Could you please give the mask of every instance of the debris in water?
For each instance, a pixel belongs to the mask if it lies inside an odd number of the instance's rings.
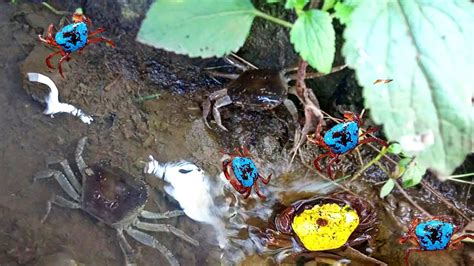
[[[224,235],[225,228],[221,218],[225,210],[217,207],[214,203],[211,188],[211,183],[209,178],[201,168],[190,162],[186,161],[181,161],[173,163],[167,163],[161,164],[150,155],[149,160],[144,168],[144,172],[155,176],[162,179],[168,183],[164,188],[166,193],[173,197],[180,205],[186,215],[190,218],[196,221],[206,223],[212,225],[215,229],[220,248],[222,248],[226,245],[227,241]]]
[[[45,101],[47,106],[43,113],[46,115],[50,115],[53,119],[55,113],[68,113],[78,117],[83,123],[90,124],[93,120],[93,118],[74,106],[66,103],[59,102],[59,93],[57,88],[54,82],[48,77],[44,75],[37,73],[27,73],[29,81],[42,83],[46,85],[50,88],[50,93],[45,97]]]

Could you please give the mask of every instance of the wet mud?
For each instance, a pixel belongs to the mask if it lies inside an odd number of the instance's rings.
[[[148,182],[153,192],[146,209],[162,212],[179,208],[178,204],[164,194],[162,181],[142,174],[143,163],[150,154],[160,161],[190,160],[200,166],[212,177],[217,179],[220,169],[221,151],[231,151],[234,147],[244,145],[248,147],[263,174],[273,173],[273,180],[263,191],[270,196],[264,203],[253,197],[242,205],[243,223],[263,227],[274,213],[275,206],[289,205],[294,201],[317,194],[323,195],[338,189],[336,185],[327,185],[327,180],[297,159],[289,166],[293,134],[287,125],[288,115],[284,107],[279,107],[273,112],[253,112],[230,106],[222,109],[223,122],[230,132],[221,131],[212,123],[213,130],[207,129],[202,120],[201,103],[210,92],[221,89],[223,85],[202,73],[205,66],[223,64],[219,59],[192,59],[144,46],[134,40],[143,13],[149,2],[134,5],[124,0],[121,8],[116,1],[68,1],[67,5],[59,1],[50,1],[60,9],[73,10],[80,5],[84,5],[95,26],[105,27],[107,31],[103,35],[114,40],[118,47],[114,49],[103,44],[92,45],[63,64],[65,79],[61,78],[57,70],[48,69],[43,59],[53,51],[39,42],[37,36],[45,31],[50,23],[58,24],[61,18],[38,4],[30,3],[13,5],[6,1],[0,3],[0,63],[2,70],[0,74],[0,155],[0,265],[122,265],[124,261],[114,230],[100,223],[81,211],[54,207],[45,223],[40,222],[46,210],[46,202],[53,195],[63,193],[54,180],[33,182],[33,175],[47,168],[46,161],[51,158],[66,157],[74,166],[74,151],[78,138],[88,136],[89,140],[84,152],[85,162],[92,164],[102,160]],[[414,212],[414,207],[398,192],[383,200],[377,197],[385,174],[373,166],[351,189],[356,193],[374,203],[379,213],[379,232],[371,256],[390,265],[403,265],[403,251],[409,246],[400,246],[397,241]],[[207,238],[213,228],[193,221],[185,216],[165,220],[200,241],[200,246],[196,248],[169,234],[161,233],[153,235],[171,250],[182,265],[220,265],[222,251]],[[35,100],[44,97],[46,87],[39,84],[27,82],[26,72],[37,72],[50,76],[58,87],[61,100],[76,106],[94,117],[94,123],[87,125],[71,115],[59,114],[52,118],[42,114],[44,106]],[[414,254],[413,265],[473,265],[473,245],[468,245],[462,250],[424,254]],[[426,180],[468,216],[472,216],[472,195],[467,187],[438,182],[433,177]],[[245,239],[246,231],[241,229],[235,236],[245,246],[230,248],[242,265],[271,265],[275,263],[269,256],[255,254],[255,248]],[[432,193],[418,187],[408,192],[424,208],[432,213],[456,215]],[[161,265],[166,261],[158,251],[129,240],[139,254],[138,265]],[[361,166],[358,157],[353,155],[342,159],[338,175],[354,173]],[[350,257],[355,265],[366,265],[374,263],[356,251],[340,251],[338,255]],[[338,87],[355,82],[349,71],[337,76],[338,80],[322,81],[325,85],[334,83]],[[309,165],[319,150],[311,145],[305,145],[302,149],[304,163]],[[339,96],[330,95],[324,105],[336,111],[349,101],[336,102]],[[374,151],[362,148],[360,152],[365,161],[374,157]],[[299,259],[295,257],[284,263],[292,266]],[[311,260],[304,265],[320,265]],[[150,95],[156,95],[155,99],[143,98]],[[257,54],[262,61],[266,54]],[[371,250],[359,249],[368,255]],[[278,62],[288,59],[274,59]]]

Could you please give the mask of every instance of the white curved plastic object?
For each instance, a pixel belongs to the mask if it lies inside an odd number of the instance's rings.
[[[45,97],[45,101],[47,106],[43,113],[52,117],[54,117],[53,115],[57,113],[68,113],[79,118],[83,123],[90,124],[93,120],[93,118],[74,106],[66,103],[59,102],[59,93],[57,88],[54,82],[48,77],[42,74],[38,73],[27,73],[28,79],[33,82],[38,82],[47,85],[50,89],[50,93]]]

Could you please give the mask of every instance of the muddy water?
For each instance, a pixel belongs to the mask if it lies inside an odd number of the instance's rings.
[[[0,74],[0,168],[0,265],[65,265],[72,260],[84,265],[123,265],[123,259],[114,231],[80,211],[54,208],[46,223],[40,224],[47,201],[53,193],[61,194],[59,187],[53,180],[32,183],[32,175],[46,167],[45,161],[49,158],[65,157],[73,162],[74,147],[81,136],[90,137],[84,155],[87,163],[105,160],[149,182],[154,192],[146,208],[155,211],[167,211],[180,207],[163,193],[161,182],[141,174],[143,160],[150,154],[162,162],[185,159],[195,162],[213,177],[217,178],[221,150],[229,150],[235,146],[244,145],[249,146],[252,154],[258,154],[257,163],[264,173],[274,173],[272,183],[262,190],[270,196],[264,204],[255,198],[241,204],[243,223],[264,227],[276,204],[289,205],[292,201],[316,194],[322,194],[337,189],[297,162],[287,169],[289,157],[286,151],[291,144],[292,133],[284,122],[285,110],[274,113],[259,113],[247,112],[234,108],[226,108],[223,113],[225,124],[234,134],[209,130],[202,123],[199,105],[208,92],[221,86],[200,73],[200,68],[213,62],[194,60],[139,45],[133,40],[138,26],[115,17],[113,6],[103,6],[95,1],[89,10],[95,25],[105,26],[109,31],[104,35],[114,39],[118,45],[113,49],[102,44],[89,47],[64,65],[65,80],[45,66],[44,58],[52,51],[37,42],[37,35],[51,23],[58,23],[60,18],[39,5],[27,4],[14,6],[2,1],[0,5],[0,62],[2,70]],[[403,248],[396,243],[402,229],[401,225],[411,218],[414,209],[397,193],[388,201],[377,200],[378,187],[375,182],[386,178],[379,172],[371,169],[365,178],[366,182],[355,184],[354,191],[375,202],[381,220],[380,233],[376,240],[374,257],[391,265],[402,265]],[[184,217],[166,220],[200,241],[200,247],[195,248],[167,234],[155,234],[158,240],[171,249],[182,265],[219,265],[221,251],[207,238],[212,229]],[[75,105],[94,116],[95,122],[89,127],[70,115],[60,115],[50,118],[42,114],[43,106],[31,98],[44,95],[44,87],[26,82],[25,72],[37,72],[47,74],[57,83],[62,100]],[[472,265],[472,247],[467,247],[462,251],[440,252],[435,255],[418,255],[417,265]],[[268,256],[255,256],[255,247],[246,239],[245,229],[234,234],[243,248],[236,245],[226,253],[230,258],[242,260],[243,266],[270,263]],[[166,262],[159,252],[129,240],[139,253],[138,265],[162,265]],[[452,213],[431,195],[421,190],[412,193],[420,199],[420,204],[433,213]],[[464,199],[472,200],[466,188],[443,185],[443,193],[463,207]],[[362,257],[345,253],[356,264],[371,264]],[[152,94],[160,94],[158,99],[139,102],[140,97]],[[358,167],[356,158],[350,158],[348,172]],[[100,8],[113,10],[106,19]],[[305,152],[307,158],[314,156],[309,147]],[[371,156],[371,151],[362,151],[363,155]]]

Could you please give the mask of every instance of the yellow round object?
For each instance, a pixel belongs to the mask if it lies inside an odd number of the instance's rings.
[[[304,211],[293,219],[292,226],[293,230],[299,238],[306,249],[313,251],[329,250],[338,248],[344,245],[352,233],[357,227],[359,224],[359,218],[357,212],[347,205],[342,206],[342,207],[334,203],[328,203],[330,204],[316,205],[311,209]]]

